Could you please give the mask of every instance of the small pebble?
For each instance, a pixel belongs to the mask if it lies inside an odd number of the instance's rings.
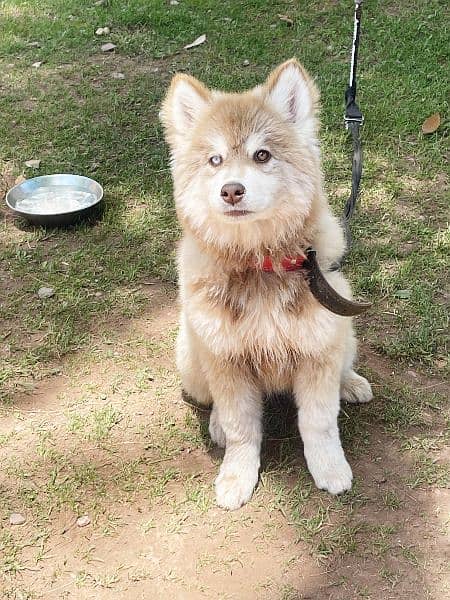
[[[76,523],[78,527],[84,527],[90,524],[91,522],[90,517],[87,515],[83,515],[77,519]]]
[[[116,47],[116,45],[112,43],[105,43],[107,44],[103,44],[101,47],[102,52],[109,52],[113,51]]]
[[[43,63],[42,61],[38,61],[32,64],[33,69],[34,68],[39,68]]]
[[[103,293],[99,291],[94,293],[95,297],[100,297],[104,294]]]
[[[26,519],[22,514],[18,513],[12,513],[9,518],[9,523],[12,525],[21,525],[21,524],[25,523]]]
[[[245,59],[242,64],[244,65],[242,66],[248,66],[250,65],[250,61],[247,59]]]
[[[39,169],[41,162],[41,160],[37,159],[31,159],[33,160],[29,160],[25,161],[25,166],[30,168]]]
[[[179,1],[177,0],[170,0],[170,5],[173,6],[179,5]]]
[[[125,77],[125,75],[123,73],[119,72],[112,72],[111,75],[112,78],[117,79],[124,79]]]
[[[54,288],[48,287],[42,287],[38,290],[37,294],[40,299],[44,299],[52,297],[55,293],[55,292]]]
[[[99,27],[95,32],[95,34],[99,36],[102,35],[109,35],[110,33],[110,28],[108,27]]]
[[[101,6],[106,4],[106,0],[98,0],[93,4],[96,6]]]
[[[41,46],[40,42],[36,41],[32,41],[34,42],[29,42],[27,45],[27,46],[32,47],[39,47]]]

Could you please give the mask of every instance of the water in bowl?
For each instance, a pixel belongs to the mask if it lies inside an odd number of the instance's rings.
[[[57,188],[53,187],[41,187],[26,197],[17,201],[15,207],[18,210],[26,213],[43,215],[48,214],[60,214],[72,212],[86,208],[95,203],[97,198],[94,193],[88,191],[76,190],[69,186],[58,186]]]

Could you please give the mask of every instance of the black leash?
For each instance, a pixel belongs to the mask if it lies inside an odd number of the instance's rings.
[[[345,93],[345,110],[344,119],[346,128],[350,131],[352,137],[353,147],[352,174],[352,182],[351,193],[345,205],[343,213],[343,223],[348,251],[352,243],[352,238],[349,224],[355,209],[358,196],[362,172],[362,152],[360,136],[360,128],[364,120],[364,118],[356,101],[357,84],[356,80],[362,9],[362,4],[363,0],[355,0],[354,27],[349,84]]]
[[[349,224],[355,209],[358,196],[362,172],[362,152],[360,136],[360,128],[364,119],[356,100],[356,93],[357,89],[356,78],[362,9],[362,0],[355,0],[354,27],[349,84],[345,93],[345,110],[344,117],[345,125],[352,135],[353,148],[352,171],[352,182],[351,193],[345,205],[342,220],[346,241],[346,253],[351,248],[352,238]],[[372,303],[351,301],[341,296],[331,287],[321,271],[316,260],[316,252],[312,249],[308,249],[305,267],[308,273],[308,280],[310,289],[315,298],[330,311],[343,316],[352,316],[360,314],[370,307]],[[342,267],[343,257],[330,268],[330,270],[338,270]]]

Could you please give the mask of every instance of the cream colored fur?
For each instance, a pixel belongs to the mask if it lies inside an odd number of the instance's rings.
[[[175,75],[160,113],[170,147],[176,206],[183,233],[178,252],[181,318],[177,347],[177,362],[184,390],[202,404],[213,404],[209,429],[213,441],[226,449],[216,484],[217,504],[234,510],[249,500],[258,480],[262,431],[262,402],[264,393],[280,390],[293,390],[298,408],[298,425],[303,440],[306,462],[317,486],[337,495],[351,487],[352,474],[341,445],[337,423],[340,397],[351,402],[371,400],[371,385],[352,370],[356,347],[351,319],[331,314],[313,298],[302,275],[277,269],[275,273],[263,273],[257,265],[268,254],[276,266],[281,257],[300,254],[310,245],[316,249],[320,265],[325,272],[344,251],[342,227],[332,214],[324,195],[317,132],[318,91],[304,68],[293,59],[279,66],[263,85],[241,94],[227,94],[206,89],[197,79],[184,75]],[[235,208],[224,202],[220,193],[223,185],[233,180],[245,185],[245,195]],[[344,296],[351,298],[350,288],[341,272],[327,272],[328,281]],[[266,164],[257,163],[253,155],[261,148],[273,155]],[[222,161],[219,166],[210,165],[209,158],[220,155]],[[246,214],[232,215],[230,208],[242,209]]]

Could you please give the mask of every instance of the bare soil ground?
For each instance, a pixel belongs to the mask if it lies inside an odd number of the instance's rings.
[[[290,439],[266,439],[261,482],[251,502],[237,512],[225,512],[214,505],[213,482],[222,454],[209,443],[204,418],[183,404],[171,354],[177,318],[174,288],[147,284],[148,310],[137,319],[117,319],[106,328],[94,326],[93,344],[58,364],[60,374],[35,383],[31,392],[17,396],[2,418],[0,429],[1,472],[0,477],[1,510],[2,598],[139,599],[331,599],[443,599],[449,592],[449,541],[445,533],[450,507],[450,495],[436,472],[449,458],[437,441],[445,433],[436,403],[425,412],[426,438],[408,428],[408,439],[367,418],[363,407],[343,407],[356,424],[362,411],[361,424],[343,437],[356,478],[353,491],[340,499],[314,489],[302,457],[301,442],[294,433]],[[384,382],[396,367],[377,360],[369,350],[363,350],[363,356]],[[24,525],[9,525],[9,514],[17,511],[27,517]],[[371,411],[382,412],[386,399],[376,392]],[[417,462],[417,452],[429,450],[433,451],[431,463]],[[76,518],[88,514],[91,524],[78,528]],[[416,386],[440,385],[417,379]]]

